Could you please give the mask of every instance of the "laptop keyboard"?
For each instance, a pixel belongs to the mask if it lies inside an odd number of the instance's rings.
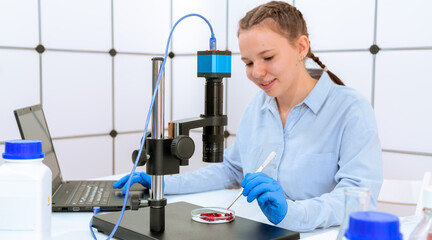
[[[82,182],[75,193],[72,199],[71,203],[74,205],[104,205],[108,204],[108,200],[111,193],[111,188],[107,182]]]

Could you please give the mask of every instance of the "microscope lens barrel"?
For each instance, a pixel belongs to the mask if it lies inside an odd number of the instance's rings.
[[[206,127],[204,128],[203,139],[203,161],[206,162],[213,163],[218,162],[222,162],[223,160],[223,140],[224,142],[223,135],[223,131],[222,127]],[[217,134],[210,134],[212,133],[216,133]],[[218,135],[217,133],[218,131],[219,133]]]
[[[203,133],[202,137],[203,143],[203,162],[223,162],[223,144],[224,140],[223,131],[223,126],[208,126],[203,128]],[[222,78],[206,78],[205,95],[205,109],[204,116],[208,117],[215,116],[223,116],[223,87]]]
[[[231,77],[231,51],[220,51],[198,51],[197,58],[198,65],[197,68],[197,77],[205,77],[206,81],[205,92],[205,109],[203,117],[223,117],[223,85],[222,80],[225,78]],[[223,162],[224,140],[224,126],[227,123],[214,126],[207,126],[203,127],[203,133],[202,137],[203,143],[203,161],[212,163],[217,162]]]

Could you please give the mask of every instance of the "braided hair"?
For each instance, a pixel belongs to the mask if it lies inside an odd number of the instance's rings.
[[[298,37],[302,35],[309,36],[306,23],[301,12],[293,6],[283,1],[272,1],[265,4],[263,4],[251,10],[239,21],[238,34],[239,35],[241,30],[247,30],[267,19],[272,19],[275,24],[269,24],[269,27],[285,36],[292,45]],[[315,62],[325,71],[326,71],[333,82],[339,85],[345,85],[336,75],[327,69],[327,68],[313,52],[309,47],[306,57],[310,58]]]

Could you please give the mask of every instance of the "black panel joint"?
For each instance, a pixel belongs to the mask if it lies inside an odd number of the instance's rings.
[[[173,52],[169,52],[168,57],[172,59],[173,57],[174,59],[175,55]]]
[[[41,54],[46,50],[44,46],[40,44],[41,45],[38,45],[35,49],[37,52]]]
[[[111,49],[109,52],[109,53],[113,58],[117,53],[115,49]]]
[[[376,54],[381,50],[378,45],[374,44],[375,45],[372,45],[369,49],[370,52],[375,55]]]
[[[119,133],[115,130],[113,130],[108,134],[113,138],[115,138],[118,134]]]

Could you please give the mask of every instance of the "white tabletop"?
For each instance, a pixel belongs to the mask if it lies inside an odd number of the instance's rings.
[[[73,212],[71,213],[52,213],[52,240],[85,239],[92,239],[89,227],[89,224],[93,214],[84,212]],[[237,194],[239,190],[219,190],[217,191],[213,191],[193,194],[181,195],[170,195],[164,196],[167,198],[168,204],[180,201],[183,201],[197,205],[209,207],[211,206],[222,207],[227,207]],[[235,211],[238,216],[269,224],[271,224],[262,213],[256,203],[247,203],[244,197],[240,197],[238,201],[230,208]],[[303,238],[324,232],[331,231],[336,232],[336,229],[328,229],[324,230],[317,230],[310,233],[301,233],[301,238]],[[96,235],[98,239],[106,239],[107,235],[99,233],[94,229]],[[327,238],[331,240],[335,238]],[[249,207],[244,207],[245,205]]]
[[[52,240],[85,239],[92,239],[90,231],[89,224],[93,214],[92,213],[76,212],[70,213],[52,213]],[[170,195],[164,196],[167,198],[168,204],[173,202],[184,201],[193,204],[208,207],[214,206],[226,208],[238,193],[238,189],[233,190],[220,190],[193,194],[179,195]],[[258,205],[255,201],[251,203],[247,203],[246,198],[242,196],[231,208],[239,216],[268,224],[271,224],[260,210]],[[311,240],[315,239],[326,240],[335,240],[338,232],[337,227],[326,229],[318,229],[314,231],[300,234],[301,238]],[[403,218],[401,221],[401,231],[406,239],[418,221],[418,218]],[[107,239],[107,235],[99,233],[94,229],[97,239]],[[103,179],[115,179],[118,177],[116,176]]]

